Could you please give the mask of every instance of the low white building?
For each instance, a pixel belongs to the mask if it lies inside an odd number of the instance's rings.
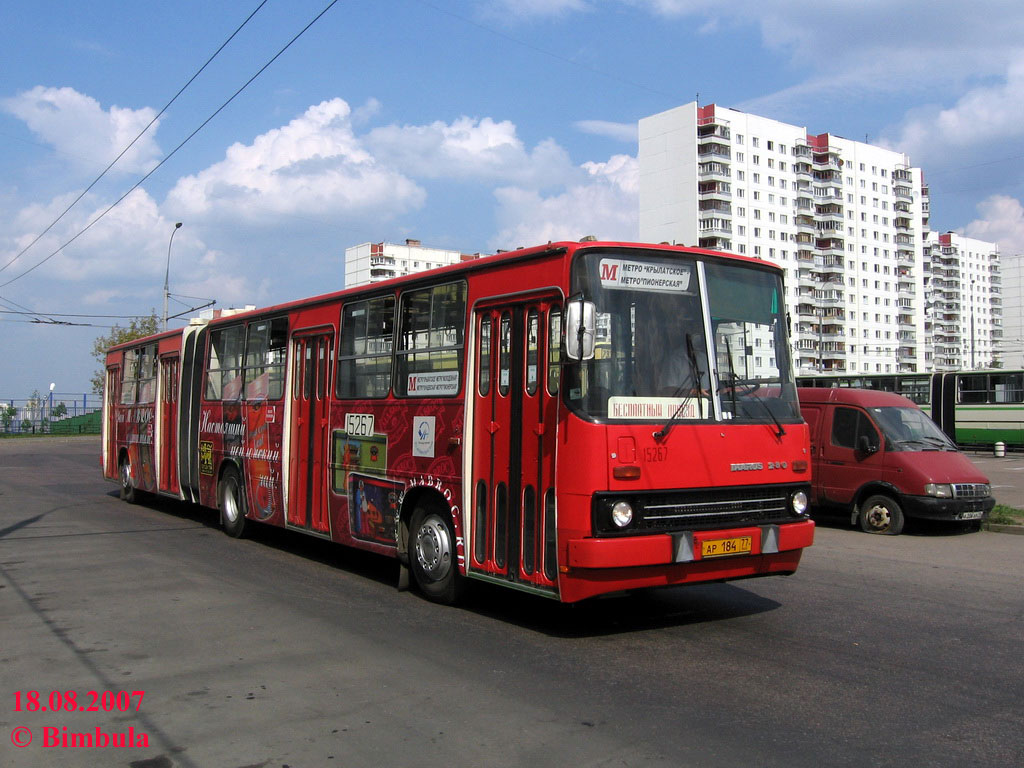
[[[395,244],[386,242],[362,244],[345,249],[345,287],[351,287],[369,284],[396,277],[477,258],[480,254],[464,254],[458,251],[424,247],[419,240],[407,239],[404,244]]]

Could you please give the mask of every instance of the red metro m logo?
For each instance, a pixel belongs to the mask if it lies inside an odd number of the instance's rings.
[[[600,278],[602,282],[617,282],[618,278],[619,263],[602,261],[600,265]]]

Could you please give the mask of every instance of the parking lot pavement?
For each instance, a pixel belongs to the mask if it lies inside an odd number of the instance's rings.
[[[992,452],[967,452],[967,455],[978,468],[987,475],[991,483],[994,496],[998,504],[1024,509],[1024,453],[1009,453],[1003,457],[995,457]]]

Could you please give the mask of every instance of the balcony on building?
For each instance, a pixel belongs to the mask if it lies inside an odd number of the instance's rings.
[[[899,216],[894,219],[894,224],[897,230],[901,230],[910,231],[912,228],[912,219],[907,216]]]
[[[893,192],[897,200],[906,200],[908,201],[913,200],[912,188],[908,186],[898,185],[893,187]]]
[[[842,167],[842,160],[840,159],[838,149],[830,147],[825,150],[815,149],[811,158],[815,169],[830,169],[839,172]]]
[[[699,163],[698,168],[698,175],[701,180],[715,180],[724,181],[730,179],[731,175],[730,167],[725,163],[717,161],[708,161]]]
[[[898,232],[895,237],[895,242],[898,249],[902,247],[905,248],[913,248],[915,243],[913,235],[904,233],[900,233]]]
[[[806,247],[799,247],[796,253],[796,259],[798,262],[814,264],[815,260],[815,256],[813,251]],[[810,240],[806,241],[803,244],[798,241],[798,245],[805,245],[810,242]]]
[[[799,302],[796,307],[798,316],[802,318],[816,318],[819,316],[817,307],[813,303],[807,302]]]
[[[708,250],[712,250],[727,251],[731,250],[731,239],[725,235],[719,234],[718,235],[701,233],[698,242],[698,247]]]
[[[732,213],[732,207],[730,202],[716,199],[701,199],[698,203],[698,209],[702,214],[709,213],[723,217],[731,217]],[[702,232],[705,231],[703,227],[705,219],[701,221],[702,228]]]
[[[797,162],[793,164],[793,170],[798,179],[812,179],[814,175],[813,169],[810,163],[806,162]]]
[[[731,148],[713,137],[706,139],[699,139],[697,151],[699,157],[703,159],[708,158],[714,158],[731,159]]]
[[[896,254],[897,265],[913,265],[915,261],[914,251],[910,248],[904,247],[902,248],[897,248]]]
[[[713,113],[715,109],[713,103],[710,110],[713,114],[709,115],[702,115],[697,118],[697,136],[704,136],[716,135],[722,138],[729,138],[729,121]],[[705,112],[709,108],[702,108],[697,112]]]
[[[837,237],[826,237],[815,239],[815,248],[819,255],[828,256],[845,256],[845,245],[843,240]]]
[[[703,218],[699,220],[699,229],[700,237],[721,236],[731,236],[732,230],[732,222],[724,218],[712,217],[714,218]]]
[[[732,196],[731,185],[728,181],[711,180],[709,181],[700,181],[698,184],[698,194],[702,200],[710,199],[725,200],[731,200]]]
[[[844,211],[842,205],[833,202],[822,204],[815,205],[815,215],[817,218],[831,221],[836,221],[842,224],[844,217]]]
[[[809,287],[813,289],[818,286],[818,281],[810,270],[805,268],[798,269],[798,286],[801,288],[805,288]]]
[[[808,213],[800,213],[795,216],[793,221],[796,226],[798,233],[807,233],[813,236],[817,232],[815,218]]]
[[[819,170],[815,169],[813,172],[813,179],[816,184],[822,184],[828,187],[837,187],[842,185],[842,173],[837,170]]]

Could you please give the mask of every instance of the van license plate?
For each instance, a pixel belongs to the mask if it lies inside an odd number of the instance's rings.
[[[701,552],[702,558],[710,558],[745,554],[749,554],[752,550],[752,537],[748,536],[740,537],[710,540],[706,540],[701,543]]]
[[[965,512],[960,515],[958,519],[965,520],[973,520],[982,518],[984,512],[980,511],[971,511],[969,512]]]

